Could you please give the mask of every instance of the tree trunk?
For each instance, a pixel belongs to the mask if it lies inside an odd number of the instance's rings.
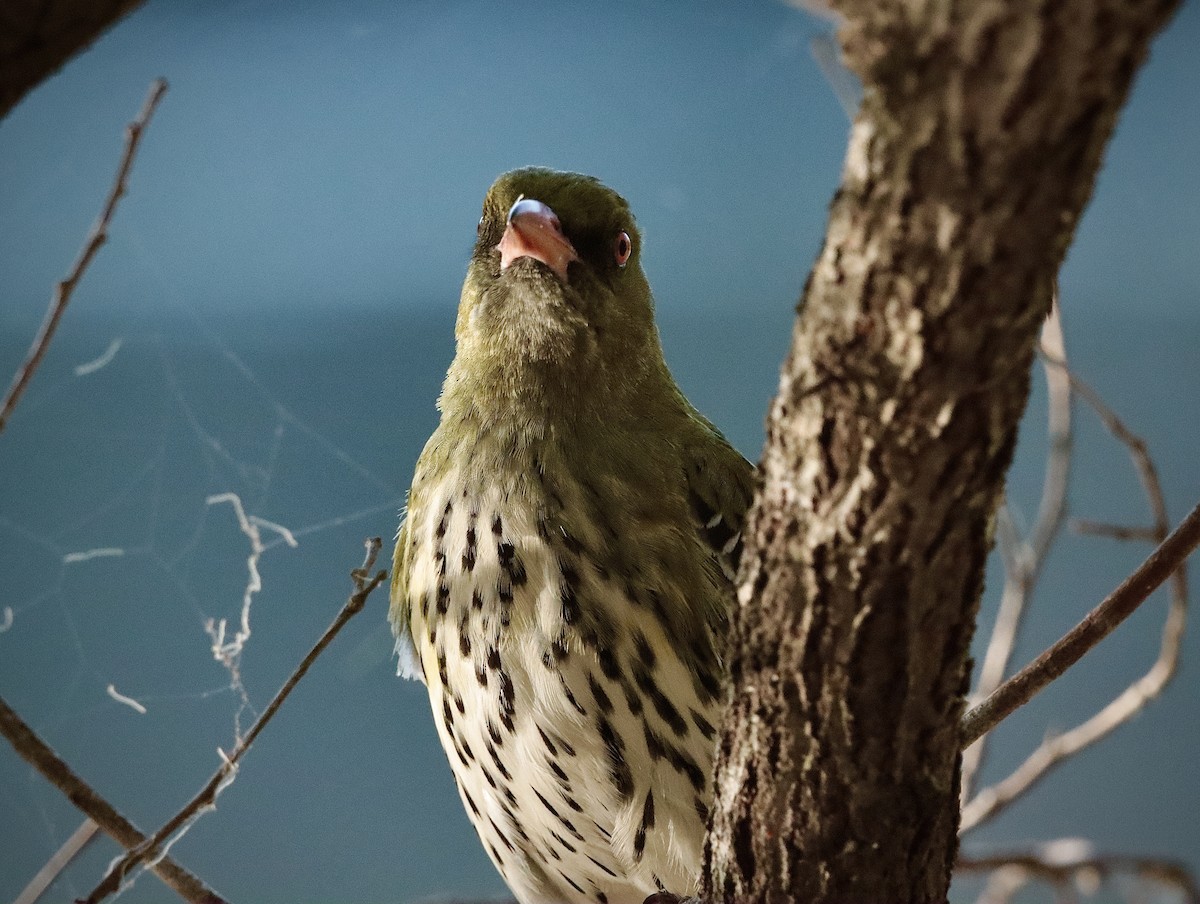
[[[0,12],[0,118],[4,117],[30,90],[54,73],[71,57],[91,44],[100,34],[126,14],[141,4],[144,0],[3,0],[3,8]]]
[[[746,551],[731,646],[732,706],[723,728],[716,777],[717,799],[706,851],[704,896],[713,901],[944,902],[957,845],[960,721],[969,674],[969,651],[994,516],[1026,401],[1036,336],[1048,309],[1053,281],[1094,181],[1107,140],[1149,43],[1177,5],[1175,0],[1060,0],[845,2],[844,51],[866,86],[822,252],[811,274],[769,419],[760,493],[746,527]]]

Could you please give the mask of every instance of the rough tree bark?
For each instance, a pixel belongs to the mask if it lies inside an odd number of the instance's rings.
[[[822,251],[809,280],[769,420],[760,494],[746,528],[747,544],[732,643],[732,706],[723,730],[704,878],[704,898],[734,902],[945,901],[956,848],[961,714],[969,672],[969,651],[993,519],[1028,393],[1030,365],[1054,278],[1092,187],[1106,141],[1151,39],[1177,6],[1175,0],[941,0],[843,0],[842,47],[867,88]]]
[[[68,59],[87,47],[105,30],[145,0],[5,0],[0,7],[0,118],[4,117],[29,91],[59,69]]]

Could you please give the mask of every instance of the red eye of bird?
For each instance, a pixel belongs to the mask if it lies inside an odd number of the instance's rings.
[[[614,245],[614,256],[617,266],[622,268],[627,264],[632,252],[632,243],[630,237],[626,232],[622,231],[617,235]]]

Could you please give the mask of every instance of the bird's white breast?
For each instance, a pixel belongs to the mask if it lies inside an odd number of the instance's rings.
[[[602,548],[602,537],[576,526],[574,540],[554,517],[555,504],[570,508],[576,489],[559,486],[552,502],[515,485],[465,495],[452,478],[424,494],[425,506],[410,515],[408,590],[414,648],[428,688],[438,730],[466,808],[495,863],[521,901],[639,903],[657,889],[691,893],[699,873],[712,753],[711,727],[719,718],[715,700],[700,700],[692,677],[657,618],[627,596],[632,579],[589,561],[588,550]],[[637,651],[653,650],[649,667]]]

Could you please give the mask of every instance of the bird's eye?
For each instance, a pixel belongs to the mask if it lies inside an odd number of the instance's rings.
[[[485,217],[481,215],[477,225],[477,235],[480,236],[482,235],[484,225]]]
[[[629,236],[626,232],[622,231],[617,236],[614,243],[614,258],[618,267],[625,267],[632,253],[632,242]]]

